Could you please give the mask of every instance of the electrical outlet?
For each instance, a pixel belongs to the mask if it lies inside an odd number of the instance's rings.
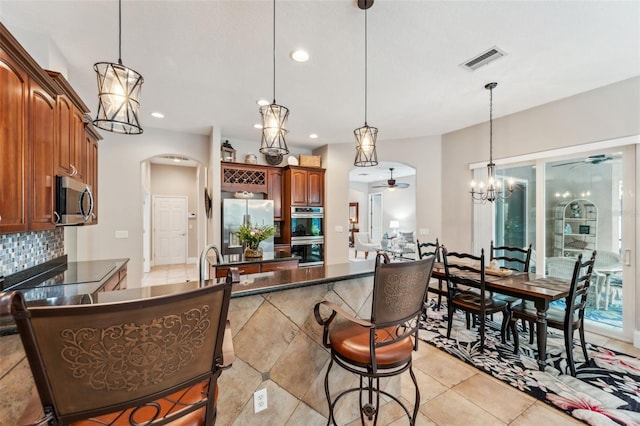
[[[266,409],[267,409],[267,390],[266,388],[258,390],[254,394],[254,413],[257,413]]]

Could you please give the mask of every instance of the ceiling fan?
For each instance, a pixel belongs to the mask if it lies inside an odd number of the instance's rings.
[[[393,172],[394,168],[389,168],[390,172],[390,179],[387,180],[387,184],[385,185],[374,185],[373,188],[377,188],[404,189],[409,187],[409,183],[396,183],[396,181],[393,177]]]
[[[599,164],[603,162],[611,160],[615,158],[614,156],[602,154],[592,155],[587,157],[582,160],[577,160],[558,164],[554,164],[553,167],[558,167],[568,165],[578,164],[582,165],[587,164]]]

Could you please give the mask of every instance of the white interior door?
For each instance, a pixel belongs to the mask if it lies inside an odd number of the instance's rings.
[[[369,196],[369,215],[370,213],[369,227],[370,237],[373,242],[379,243],[382,237],[383,221],[382,194],[380,193],[370,193]]]
[[[153,231],[154,265],[161,265],[186,263],[187,230],[187,197],[173,196],[153,196]]]

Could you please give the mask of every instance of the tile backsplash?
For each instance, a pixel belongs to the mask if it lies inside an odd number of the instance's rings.
[[[0,235],[0,276],[7,276],[64,255],[64,228],[58,227],[53,230]]]

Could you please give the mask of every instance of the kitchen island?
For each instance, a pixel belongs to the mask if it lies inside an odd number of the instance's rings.
[[[217,424],[283,424],[295,417],[297,424],[312,424],[325,423],[328,412],[324,391],[324,372],[329,361],[329,354],[322,344],[322,329],[314,319],[313,308],[320,300],[331,300],[349,312],[364,318],[370,315],[374,260],[365,262],[349,263],[243,275],[240,282],[234,286],[229,314],[236,358],[232,368],[224,372],[219,380],[220,392]],[[0,385],[4,391],[0,396],[0,419],[15,420],[26,403],[34,385],[30,370],[17,334],[0,337]],[[196,289],[199,284],[195,281],[98,293],[95,303],[105,303],[157,296]],[[253,392],[267,388],[269,402],[267,410],[254,414],[253,405]],[[348,418],[337,418],[341,425],[356,419],[357,412],[349,409],[340,409]],[[332,392],[339,392],[351,384],[351,377],[332,384]],[[399,392],[400,384],[399,379],[390,381],[385,386]],[[217,282],[215,278],[204,283],[208,285]]]

